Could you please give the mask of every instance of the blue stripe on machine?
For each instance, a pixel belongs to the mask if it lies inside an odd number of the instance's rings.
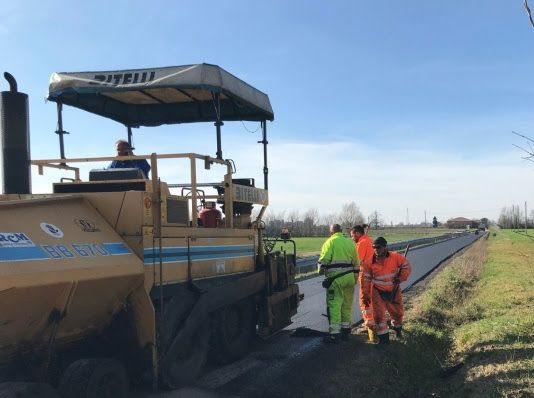
[[[41,247],[37,246],[31,247],[0,247],[0,262],[17,261],[42,260],[49,259],[49,256],[45,253]]]
[[[213,246],[192,246],[191,249],[192,252],[203,252],[207,251],[211,252],[232,251],[248,251],[252,252],[254,248],[254,245],[248,244],[250,245],[235,245]]]
[[[112,255],[117,255],[130,254],[132,253],[128,247],[123,243],[121,242],[117,242],[119,243],[102,243],[102,245],[106,251],[107,251]]]

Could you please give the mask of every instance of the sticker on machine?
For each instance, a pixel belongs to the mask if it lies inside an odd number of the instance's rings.
[[[81,219],[75,219],[74,222],[83,232],[100,232],[100,230],[97,226],[95,222],[89,219],[83,219],[79,218]]]
[[[19,232],[0,232],[0,247],[34,247],[35,245],[27,235],[23,233]]]
[[[63,231],[58,227],[53,224],[42,222],[40,225],[41,229],[46,233],[51,236],[57,238],[62,238],[64,235]]]
[[[215,266],[217,274],[218,273],[224,273],[225,271],[225,261],[223,260],[217,260]]]

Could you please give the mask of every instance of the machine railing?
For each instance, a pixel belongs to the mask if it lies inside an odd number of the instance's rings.
[[[239,202],[259,204],[265,207],[268,202],[267,191],[259,188],[243,186],[232,182],[232,175],[236,172],[234,162],[230,159],[220,159],[194,153],[159,154],[153,153],[149,155],[143,155],[72,158],[64,159],[52,159],[32,160],[31,164],[38,167],[39,175],[44,175],[44,167],[67,170],[75,172],[74,184],[82,182],[80,175],[80,169],[71,165],[73,163],[107,162],[115,160],[119,161],[138,160],[144,159],[149,161],[151,168],[151,177],[146,180],[151,181],[152,192],[160,195],[160,188],[158,170],[158,160],[165,159],[190,159],[190,182],[185,184],[168,184],[168,188],[189,188],[191,193],[187,195],[191,202],[191,224],[194,228],[198,225],[197,221],[198,217],[199,199],[210,199],[223,200],[225,209],[225,226],[232,229],[234,222],[234,202]],[[226,165],[226,172],[223,179],[214,185],[223,185],[225,194],[206,195],[197,188],[210,186],[214,187],[213,183],[198,183],[197,178],[197,160],[204,161],[204,169],[210,169],[212,164]],[[159,203],[160,197],[155,202]]]

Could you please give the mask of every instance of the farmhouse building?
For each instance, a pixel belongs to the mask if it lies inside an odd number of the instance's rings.
[[[458,218],[453,218],[448,220],[446,224],[448,228],[455,229],[474,228],[478,228],[478,226],[480,222],[479,220],[475,220],[469,219],[462,217],[456,217]]]

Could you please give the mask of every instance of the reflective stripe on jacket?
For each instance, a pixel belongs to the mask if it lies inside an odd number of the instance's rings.
[[[396,252],[388,251],[386,257],[380,259],[375,256],[370,264],[365,264],[363,267],[363,277],[362,286],[364,294],[367,298],[371,298],[371,289],[373,285],[379,290],[389,292],[393,290],[395,284],[394,280],[397,276],[401,282],[406,281],[411,273],[411,267],[409,261],[402,255]]]
[[[349,264],[355,267],[358,265],[358,260],[357,255],[353,241],[347,238],[340,232],[333,234],[322,246],[319,262],[320,263],[328,267],[325,271],[328,275],[346,271]],[[339,268],[335,266],[339,264]]]

